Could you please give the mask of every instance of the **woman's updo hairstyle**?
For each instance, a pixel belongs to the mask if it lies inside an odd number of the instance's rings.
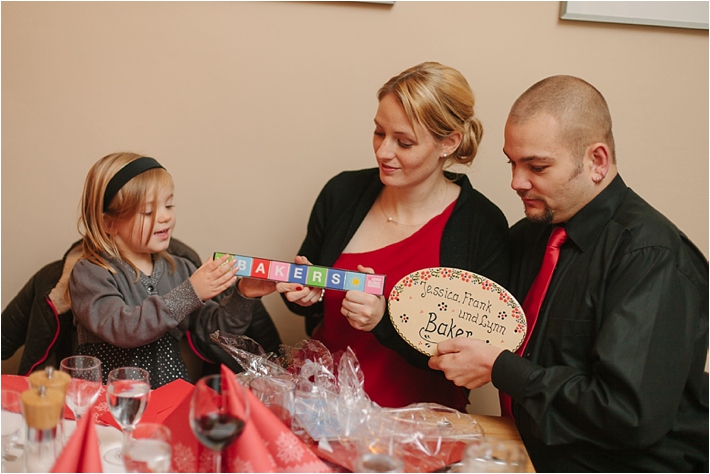
[[[393,94],[402,105],[410,121],[419,123],[425,128],[438,140],[443,140],[455,131],[461,133],[462,139],[456,151],[447,157],[447,164],[457,164],[470,165],[475,157],[483,134],[483,126],[474,113],[475,98],[469,84],[461,73],[455,69],[436,62],[425,62],[406,70],[391,79],[380,88],[377,95],[379,101],[388,94]]]

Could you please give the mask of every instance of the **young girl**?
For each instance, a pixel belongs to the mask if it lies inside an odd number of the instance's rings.
[[[253,308],[260,297],[274,291],[274,283],[262,280],[241,279],[233,291],[218,304],[211,299],[236,284],[236,269],[227,263],[228,255],[197,268],[189,260],[166,253],[176,221],[173,199],[174,185],[170,174],[154,159],[131,153],[115,153],[102,158],[89,171],[83,191],[79,225],[83,238],[83,256],[72,271],[69,288],[79,343],[78,354],[95,356],[102,360],[104,383],[110,370],[125,366],[137,366],[149,371],[152,389],[179,378],[190,380],[179,347],[179,341],[190,328],[199,328],[199,333],[207,335],[216,330],[242,335],[251,321]]]

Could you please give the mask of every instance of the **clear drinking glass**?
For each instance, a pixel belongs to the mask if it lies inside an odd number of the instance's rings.
[[[66,396],[66,402],[73,413],[77,421],[81,418],[97,399],[102,387],[102,369],[101,362],[97,357],[79,355],[65,358],[60,362],[60,369],[68,374],[71,378],[67,387]]]
[[[471,444],[465,449],[462,461],[462,472],[524,472],[525,467],[526,457],[524,452],[520,445],[514,442],[488,438]]]
[[[106,393],[109,410],[115,420],[121,428],[123,436],[123,447],[127,444],[133,430],[140,420],[148,402],[150,391],[149,373],[145,370],[135,367],[125,367],[112,370],[108,376]],[[123,465],[123,448],[114,448],[104,455],[104,459],[111,464]]]
[[[15,390],[2,389],[2,408],[0,424],[1,431],[2,453],[2,459],[3,467],[8,457],[8,451],[18,440],[22,431],[23,423],[21,398],[21,394]]]
[[[354,472],[397,473],[404,472],[404,465],[402,460],[385,453],[372,453],[368,452],[358,457]]]
[[[244,419],[238,418],[229,411],[227,383],[219,374],[202,377],[196,384],[190,408],[190,425],[195,435],[202,445],[216,453],[215,459],[214,472],[222,472],[222,451],[236,441],[241,434],[243,430],[249,415],[249,404],[244,392],[247,390],[238,383],[234,384],[244,407]]]
[[[124,447],[124,463],[126,472],[137,473],[166,473],[171,471],[171,457],[172,453],[171,442],[171,432],[165,425],[154,423],[139,423],[133,430],[127,443]]]

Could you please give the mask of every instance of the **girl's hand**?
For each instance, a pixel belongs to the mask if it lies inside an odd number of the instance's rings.
[[[295,283],[277,283],[276,289],[279,293],[283,293],[285,297],[289,302],[293,302],[303,307],[307,307],[321,301],[324,291],[319,288],[311,288]],[[294,261],[297,265],[312,265],[305,256],[297,256]]]
[[[194,272],[189,278],[196,294],[201,301],[206,301],[220,294],[236,282],[236,273],[238,269],[229,264],[228,260],[232,260],[230,254],[226,254],[216,260],[210,259]]]
[[[381,320],[385,313],[386,305],[385,297],[370,294],[360,291],[351,290],[347,291],[341,307],[341,313],[347,318],[350,325],[354,328],[363,331],[371,331]],[[374,269],[358,265],[358,271],[364,273],[374,274]]]
[[[264,296],[273,292],[276,288],[276,283],[272,281],[260,279],[242,278],[238,284],[238,288],[241,294],[246,297],[253,298]]]

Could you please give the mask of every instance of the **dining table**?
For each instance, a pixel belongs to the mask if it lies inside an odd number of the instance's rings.
[[[526,450],[512,419],[507,417],[475,414],[477,415],[468,415],[475,419],[481,426],[486,437],[518,443],[521,449]],[[96,428],[102,460],[103,472],[126,472],[123,466],[108,463],[103,458],[104,454],[111,449],[121,446],[122,440],[121,432],[114,427],[97,424]],[[13,473],[25,472],[21,448],[10,449],[10,455],[8,460],[3,461],[2,472]],[[522,472],[535,472],[534,468],[525,450],[526,463]],[[65,428],[70,434],[76,425],[75,420],[64,420]],[[23,442],[23,433],[20,438],[20,447]]]
[[[101,458],[103,472],[112,472],[125,473],[126,471],[123,465],[112,464],[105,461],[104,456],[106,452],[114,448],[120,448],[122,444],[122,436],[121,431],[112,426],[97,424],[96,429],[97,436],[99,440],[99,447]],[[8,459],[2,461],[2,472],[13,473],[21,473],[26,472],[25,467],[25,463],[23,450],[26,436],[23,429],[16,446],[10,448]],[[67,435],[71,435],[76,426],[75,420],[64,419],[62,423],[63,425],[62,429],[66,430]],[[22,415],[17,414],[18,418]]]
[[[535,472],[535,470],[520,436],[513,419],[509,417],[502,416],[482,415],[476,414],[471,416],[483,427],[484,435],[488,438],[493,438],[505,441],[509,441],[518,445],[524,452],[526,461],[522,472]]]
[[[525,463],[521,472],[535,472],[532,464],[512,418],[499,416],[475,414],[459,414],[449,419],[454,423],[466,423],[470,417],[482,427],[485,439],[491,439],[509,441],[520,446],[525,454]],[[126,472],[124,466],[109,463],[104,459],[104,455],[107,451],[122,446],[122,432],[114,426],[99,422],[95,424],[96,434],[98,438],[103,472]],[[9,455],[2,463],[2,472],[25,472],[25,467],[22,447],[26,435],[23,431],[20,435],[17,445],[9,450]],[[72,419],[63,419],[62,428],[69,436],[76,427],[76,422]],[[8,377],[3,375],[3,382],[8,382]],[[21,417],[22,415],[18,413],[14,416]],[[346,470],[341,470],[337,472],[349,472]],[[453,468],[449,472],[456,472]],[[438,472],[447,472],[439,470]]]

